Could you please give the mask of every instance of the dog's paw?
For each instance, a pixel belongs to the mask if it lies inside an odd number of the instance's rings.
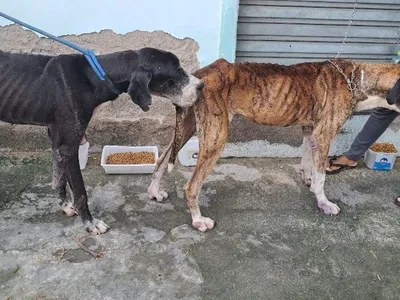
[[[167,199],[168,197],[168,193],[162,190],[160,190],[154,191],[149,189],[148,192],[148,196],[150,200],[151,200],[155,199],[157,202],[161,202]]]
[[[192,226],[199,230],[199,231],[204,232],[208,230],[210,230],[214,227],[215,223],[211,218],[205,217],[199,216],[201,217],[193,217],[192,224]]]
[[[301,174],[303,183],[308,187],[311,187],[312,181],[312,174],[311,172],[307,170],[301,169]]]
[[[68,216],[71,217],[78,214],[77,210],[76,212],[74,205],[73,207],[73,203],[66,203],[61,206],[60,210]]]
[[[111,227],[107,225],[107,224],[100,220],[95,219],[91,222],[87,221],[85,227],[87,232],[91,233],[92,235],[96,235],[104,233]]]
[[[319,202],[318,203],[318,207],[322,210],[323,210],[325,214],[330,215],[335,215],[339,214],[340,210],[339,206],[331,202],[327,201],[321,202],[323,201]]]

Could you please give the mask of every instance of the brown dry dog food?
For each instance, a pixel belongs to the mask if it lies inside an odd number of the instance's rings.
[[[396,153],[397,151],[397,150],[393,144],[389,143],[375,143],[369,148],[373,151],[383,153]]]
[[[155,154],[152,152],[124,152],[122,153],[118,153],[112,154],[107,157],[107,164],[154,164],[155,162]]]

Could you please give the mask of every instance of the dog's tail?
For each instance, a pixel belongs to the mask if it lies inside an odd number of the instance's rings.
[[[174,140],[172,144],[172,148],[170,157],[168,163],[168,172],[171,172],[173,170],[177,155],[180,150],[195,133],[196,131],[196,122],[195,115],[193,107],[186,108],[176,107],[176,125],[175,129]]]

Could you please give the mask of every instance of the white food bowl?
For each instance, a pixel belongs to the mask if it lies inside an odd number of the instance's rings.
[[[124,146],[104,145],[102,152],[101,161],[101,165],[104,169],[107,174],[144,174],[153,173],[156,165],[156,163],[152,164],[107,164],[107,157],[112,154],[118,153],[131,152],[153,152],[155,155],[155,163],[158,159],[158,148],[155,146]]]

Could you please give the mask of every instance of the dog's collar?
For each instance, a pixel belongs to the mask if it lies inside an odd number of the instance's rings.
[[[353,67],[350,78],[346,75],[342,69],[336,62],[329,59],[328,58],[328,62],[329,62],[334,66],[335,66],[338,71],[342,74],[347,84],[348,90],[353,94],[356,89],[357,89],[357,85],[354,80],[355,78],[355,72],[356,66],[352,61],[351,63]]]

